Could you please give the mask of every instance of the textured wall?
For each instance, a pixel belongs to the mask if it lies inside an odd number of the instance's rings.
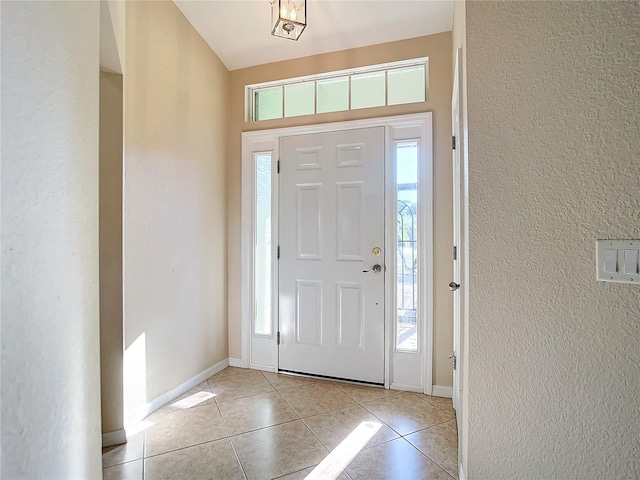
[[[226,215],[225,162],[228,71],[172,2],[126,2],[126,66],[124,84],[125,108],[124,225],[125,325],[125,369],[131,360],[136,368],[124,372],[132,382],[124,387],[128,413],[229,356],[226,305]],[[133,400],[127,387],[138,388]]]
[[[241,344],[240,291],[241,287],[241,132],[246,131],[344,121],[429,111],[433,112],[434,140],[434,281],[434,342],[433,375],[434,385],[452,386],[452,364],[447,358],[452,349],[452,297],[446,286],[452,279],[452,178],[451,155],[451,92],[452,84],[451,59],[451,34],[447,32],[408,40],[302,58],[231,71],[229,159],[228,175],[229,263],[229,349],[231,357],[241,358]],[[414,58],[425,56],[430,57],[430,100],[424,104],[409,104],[249,123],[244,121],[245,85]]]
[[[2,2],[2,99],[2,273],[1,412],[2,478],[88,479],[101,477],[99,336],[98,305],[98,134],[99,4],[95,2]]]
[[[467,475],[471,479],[500,478],[638,478],[640,474],[640,347],[640,287],[631,285],[599,283],[595,281],[595,240],[599,238],[640,238],[640,64],[640,2],[467,2],[467,43],[470,183],[470,241],[469,458]]]
[[[100,72],[99,196],[100,324],[101,384],[102,428],[103,433],[120,430],[124,427],[123,410],[123,317],[122,210],[123,132],[123,80],[122,75]]]

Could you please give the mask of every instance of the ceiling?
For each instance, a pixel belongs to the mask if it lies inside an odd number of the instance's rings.
[[[307,0],[308,23],[298,42],[270,36],[271,7],[268,0],[173,0],[180,10],[218,56],[230,71],[250,66],[335,51],[399,40],[451,30],[453,17],[453,0]]]

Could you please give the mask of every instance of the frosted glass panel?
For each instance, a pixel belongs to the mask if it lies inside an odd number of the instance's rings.
[[[315,104],[315,87],[314,82],[305,83],[284,86],[285,94],[285,117],[290,117],[304,115],[314,114]]]
[[[317,81],[317,113],[321,113],[348,110],[349,108],[349,77]]]
[[[420,102],[424,102],[426,94],[425,83],[425,66],[421,66],[403,69],[393,70],[388,72],[388,104],[390,105]]]
[[[271,335],[271,316],[272,298],[271,291],[272,259],[271,230],[271,153],[255,155],[256,188],[255,219],[256,223],[255,264],[255,298],[256,304],[254,328],[254,333],[260,335]]]
[[[317,75],[285,79],[277,83],[246,85],[249,101],[246,121],[254,121],[310,115],[392,105],[424,102],[428,100],[428,58],[417,58],[416,59],[384,64],[326,73]]]
[[[351,108],[355,109],[381,106],[385,106],[385,72],[378,72],[369,74],[355,75],[351,76]]]
[[[283,114],[282,107],[282,87],[278,86],[273,88],[267,88],[254,91],[255,98],[254,99],[254,114],[255,120],[265,120],[278,118],[282,118]]]

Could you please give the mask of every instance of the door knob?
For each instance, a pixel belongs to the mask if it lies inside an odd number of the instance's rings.
[[[363,270],[363,273],[371,272],[372,271],[377,274],[378,274],[382,271],[382,267],[378,264],[375,264],[371,269],[367,270]]]
[[[454,282],[450,282],[448,285],[449,290],[453,292],[454,291],[460,288],[460,285]]]

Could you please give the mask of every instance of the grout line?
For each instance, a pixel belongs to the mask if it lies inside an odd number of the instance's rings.
[[[345,475],[350,479],[353,478],[347,473],[346,468],[342,467],[342,464],[334,457],[332,453],[333,451],[328,448],[318,437],[312,429],[308,424],[306,424],[305,420],[301,418],[301,420],[303,423],[320,444],[327,452],[325,459],[329,457],[333,458],[333,461],[337,463],[340,467]],[[324,459],[313,467],[315,468],[320,463],[325,460]],[[310,418],[309,416],[305,418]],[[311,468],[310,466],[306,468]],[[291,472],[294,473],[296,472]]]
[[[256,393],[254,393],[234,398],[226,400],[216,401],[215,403],[216,405],[233,402],[247,398],[254,397],[260,395],[271,394],[275,392],[277,392],[277,390],[270,390],[272,391],[267,391]]]
[[[429,456],[426,452],[424,452],[419,448],[408,440],[405,439],[409,444],[424,456],[434,463],[436,465],[448,475],[455,480],[455,477],[454,477],[442,466],[434,459]]]
[[[144,461],[145,460],[153,458],[170,453],[173,453],[187,449],[207,444],[230,439],[230,437],[226,437],[221,437],[214,440],[210,440],[174,449],[148,456],[144,457]]]
[[[426,398],[424,398],[419,395],[427,396],[428,398],[428,395],[422,394],[420,394],[416,392],[409,392],[411,393],[418,398],[422,400],[427,402],[427,403],[441,411],[442,411],[448,414],[452,413],[444,409],[436,404],[433,403]],[[454,415],[455,417],[455,412]]]
[[[128,460],[127,461],[111,465],[102,467],[102,470],[104,470],[116,467],[120,467],[124,465],[144,460],[144,458],[138,458],[134,459]]]
[[[243,432],[231,435],[231,433],[228,438],[230,439],[235,438],[236,438],[243,435],[260,431],[269,428],[277,427],[280,426],[295,422],[302,419],[299,418],[289,420],[279,423],[262,427],[257,428]]]
[[[282,478],[286,476],[301,472],[307,469],[308,468],[313,468],[311,467],[306,467],[304,468],[303,468],[293,472],[284,474],[277,477],[275,477],[271,480],[277,480]]]
[[[243,465],[239,457],[239,455],[231,439],[230,431],[219,407],[216,402],[216,406],[226,431],[227,431],[227,439],[232,448],[242,472],[245,480],[247,480],[247,476]]]
[[[302,419],[302,418],[295,409],[280,392],[279,390],[278,393],[280,396],[289,407],[300,420]]]

